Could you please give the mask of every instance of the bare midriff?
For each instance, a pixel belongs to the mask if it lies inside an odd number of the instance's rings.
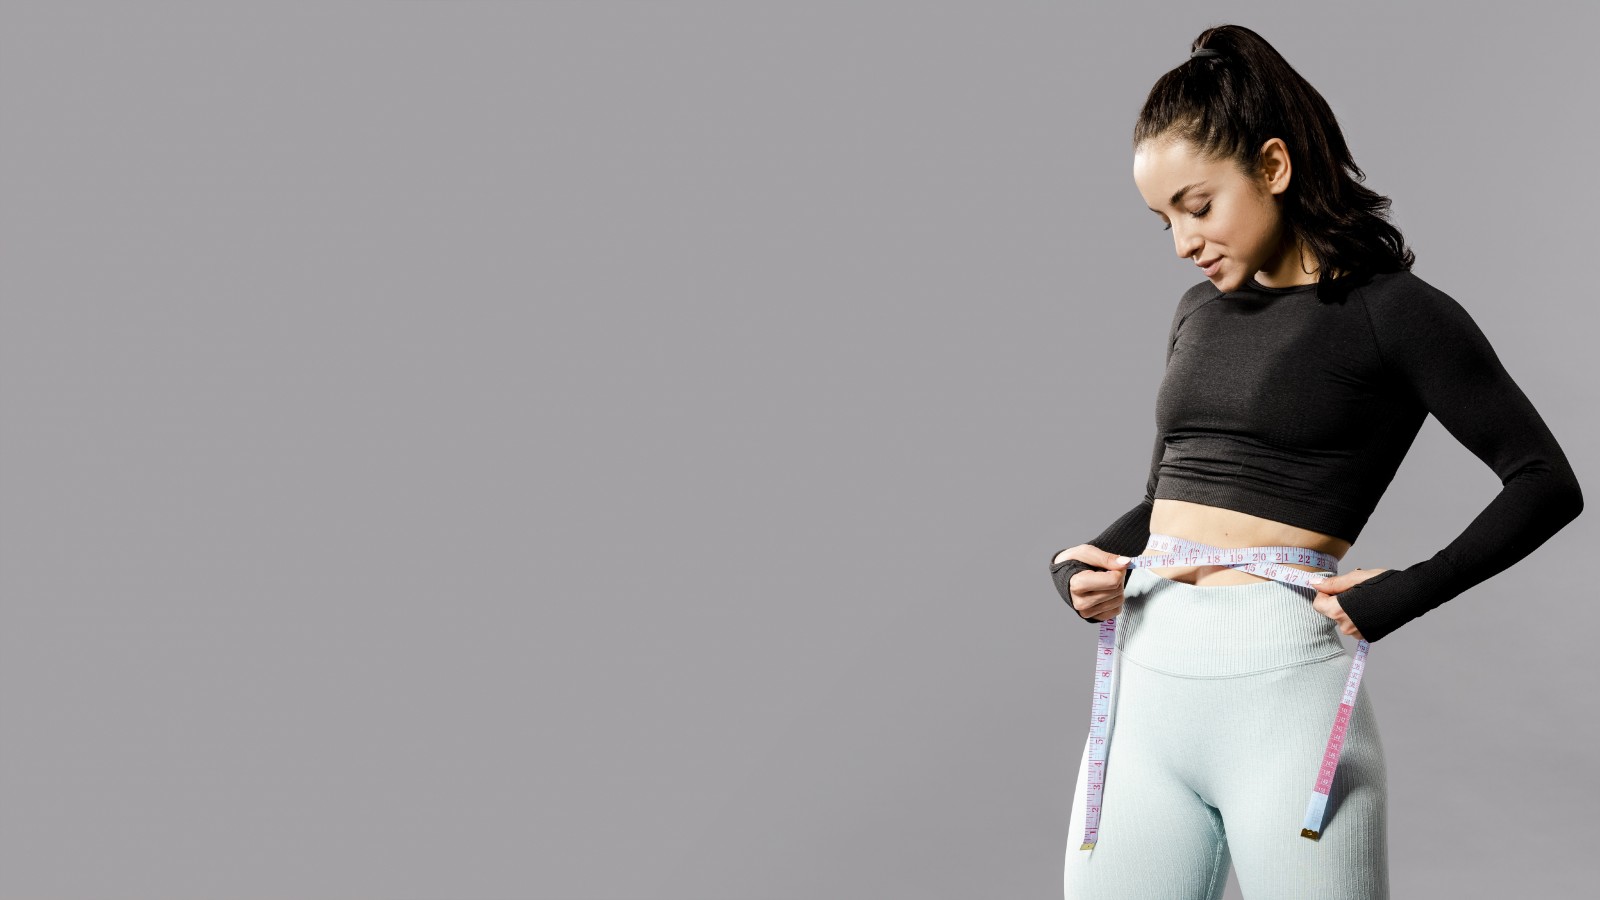
[[[1284,546],[1300,547],[1321,551],[1341,559],[1351,547],[1350,541],[1229,509],[1170,499],[1155,499],[1152,509],[1150,531],[1219,547]],[[1185,566],[1181,567],[1151,567],[1147,570],[1161,578],[1200,586],[1246,584],[1270,580],[1227,566]],[[1307,571],[1321,571],[1316,566],[1285,564]],[[1167,552],[1147,547],[1142,554],[1155,555]]]

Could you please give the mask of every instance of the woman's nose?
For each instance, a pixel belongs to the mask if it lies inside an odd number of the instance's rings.
[[[1193,236],[1181,231],[1175,226],[1173,230],[1176,255],[1183,259],[1188,259],[1194,256],[1199,250],[1198,236]]]

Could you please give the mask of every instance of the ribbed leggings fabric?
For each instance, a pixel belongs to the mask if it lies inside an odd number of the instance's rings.
[[[1347,731],[1319,841],[1302,838],[1300,831],[1351,664],[1333,621],[1312,609],[1310,589],[1275,581],[1200,587],[1166,579],[1141,568],[1130,572],[1117,622],[1117,649],[1113,662],[1110,728],[1098,839],[1094,850],[1080,851],[1085,815],[1083,806],[1089,744],[1086,736],[1074,793],[1064,874],[1065,900],[1218,900],[1232,864],[1246,900],[1388,900],[1386,768],[1372,700],[1363,679]]]

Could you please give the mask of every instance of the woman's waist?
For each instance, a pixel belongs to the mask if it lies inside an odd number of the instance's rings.
[[[1226,548],[1284,546],[1311,549],[1339,559],[1350,549],[1350,542],[1333,536],[1225,508],[1169,499],[1156,499],[1152,511],[1150,531],[1153,535],[1167,535],[1207,545]],[[1149,572],[1164,579],[1201,586],[1250,584],[1268,580],[1236,568],[1224,565],[1150,567]],[[1318,566],[1284,562],[1279,564],[1307,571],[1322,571]],[[1167,551],[1151,546],[1142,551],[1142,555],[1161,555]]]

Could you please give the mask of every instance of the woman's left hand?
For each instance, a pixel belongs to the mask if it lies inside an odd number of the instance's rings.
[[[1360,640],[1364,639],[1341,607],[1335,595],[1345,591],[1389,569],[1364,569],[1358,568],[1344,574],[1325,578],[1317,583],[1314,588],[1317,592],[1312,607],[1318,612],[1332,619],[1337,623],[1340,632]]]

